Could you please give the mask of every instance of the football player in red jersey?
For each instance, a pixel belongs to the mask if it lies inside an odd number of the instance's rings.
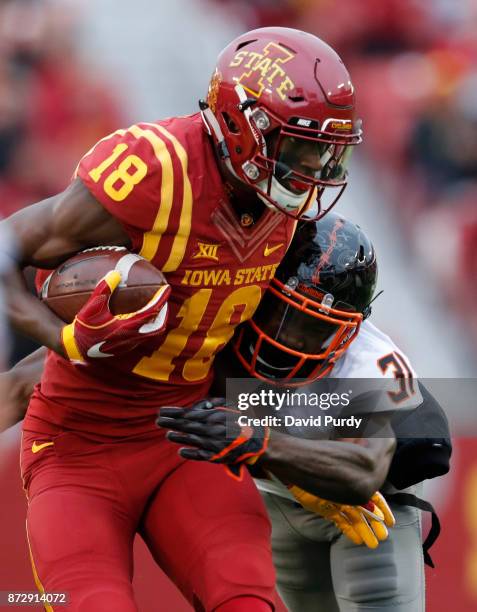
[[[50,349],[42,379],[33,394],[23,428],[22,475],[29,502],[27,524],[31,556],[39,589],[70,592],[69,610],[136,611],[132,587],[132,542],[136,532],[142,535],[157,562],[198,610],[267,610],[273,608],[274,584],[267,515],[249,476],[236,483],[215,466],[183,461],[153,422],[160,405],[189,406],[207,394],[215,354],[230,339],[237,324],[251,317],[291,240],[296,220],[305,215],[319,219],[336,201],[346,185],[346,163],[352,146],[360,142],[360,129],[354,113],[354,91],[344,64],[332,49],[312,35],[284,28],[264,28],[240,36],[222,52],[200,113],[153,123],[140,123],[102,139],[81,161],[71,184],[63,193],[22,210],[7,221],[18,241],[20,264],[50,268],[84,248],[106,244],[127,246],[163,270],[170,285],[169,316],[165,330],[143,333],[144,311],[126,319],[109,314],[107,299],[121,279],[117,271],[107,275],[73,323],[66,325],[12,278],[9,296],[13,324]],[[160,295],[147,307],[148,322],[162,316],[166,293]]]

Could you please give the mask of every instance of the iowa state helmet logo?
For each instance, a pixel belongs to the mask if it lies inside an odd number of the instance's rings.
[[[237,52],[229,65],[231,67],[242,67],[244,70],[240,76],[233,78],[237,83],[242,85],[246,91],[258,98],[262,95],[264,91],[270,93],[275,92],[282,100],[286,99],[287,92],[294,89],[295,85],[287,74],[285,64],[295,57],[295,53],[284,47],[274,42],[270,42],[265,47],[261,53],[255,51],[241,50]]]

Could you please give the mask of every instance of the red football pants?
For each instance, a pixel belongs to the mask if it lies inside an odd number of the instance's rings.
[[[132,545],[135,534],[140,533],[156,561],[196,609],[210,611],[236,597],[257,597],[273,606],[274,594],[274,574],[270,545],[270,524],[260,496],[248,474],[238,483],[229,477],[221,466],[184,460],[177,456],[177,446],[167,441],[161,430],[144,436],[106,443],[94,441],[73,433],[64,433],[51,437],[24,431],[22,446],[22,472],[29,502],[27,528],[32,558],[38,581],[47,592],[67,592],[70,604],[48,610],[83,612],[133,612],[137,610],[131,585],[133,570]],[[40,446],[51,439],[53,446]]]

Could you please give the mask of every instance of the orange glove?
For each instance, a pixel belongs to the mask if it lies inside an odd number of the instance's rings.
[[[314,512],[331,521],[353,542],[358,545],[363,544],[370,548],[376,548],[380,541],[387,539],[388,535],[387,527],[393,527],[395,523],[394,517],[388,505],[383,497],[379,492],[375,493],[369,502],[363,506],[355,506],[337,503],[322,499],[305,491],[294,485],[288,488],[295,498],[305,509]]]

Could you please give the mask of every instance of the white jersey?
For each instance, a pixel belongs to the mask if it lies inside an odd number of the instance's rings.
[[[328,378],[345,379],[363,379],[363,389],[380,391],[380,399],[379,406],[373,408],[373,412],[380,412],[392,410],[412,410],[421,404],[423,400],[416,380],[417,376],[407,357],[389,337],[368,321],[364,321],[356,338],[351,344],[343,356],[335,365]],[[256,479],[256,483],[259,489],[285,497],[292,497],[285,486],[277,480]]]
[[[336,364],[329,376],[330,378],[351,379],[367,379],[366,387],[373,380],[376,388],[384,390],[380,411],[391,410],[412,410],[421,404],[423,400],[417,384],[417,375],[412,367],[408,358],[396,345],[389,336],[385,334],[369,321],[364,321],[357,336],[343,356]]]
[[[391,338],[380,330],[368,320],[362,323],[356,339],[351,344],[341,359],[337,362],[329,376],[331,377],[352,378],[378,378],[382,376],[393,377],[393,370],[389,369],[384,374],[379,364],[380,360],[384,357],[390,354],[397,353],[401,357],[400,362],[402,367],[409,371],[416,378],[416,373],[410,364],[408,359],[405,355],[396,345]]]

